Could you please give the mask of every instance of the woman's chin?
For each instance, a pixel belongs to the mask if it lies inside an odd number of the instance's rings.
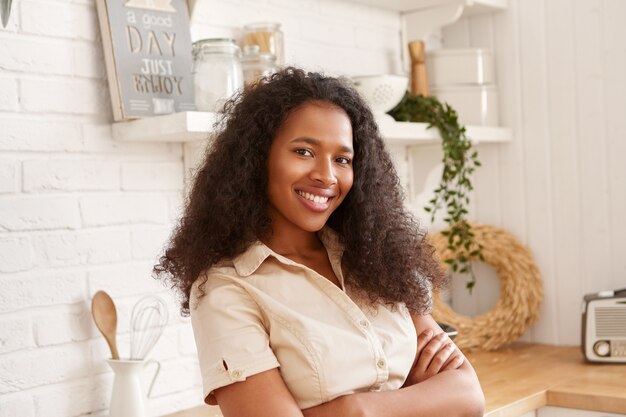
[[[324,221],[307,222],[303,222],[299,225],[301,229],[302,229],[308,232],[317,232],[324,228],[325,224],[326,226],[327,219],[322,220]]]

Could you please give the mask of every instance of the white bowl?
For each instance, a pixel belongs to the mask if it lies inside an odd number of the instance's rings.
[[[365,100],[377,118],[394,120],[386,113],[395,107],[401,101],[407,90],[409,80],[408,76],[402,75],[382,74],[384,75],[356,76],[351,77],[354,83],[355,88]]]

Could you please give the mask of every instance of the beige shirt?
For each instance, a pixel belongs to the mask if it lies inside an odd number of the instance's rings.
[[[288,388],[301,409],[318,405],[343,395],[367,391],[391,390],[400,388],[408,375],[416,353],[416,332],[407,308],[402,302],[393,309],[383,306],[371,308],[344,285],[341,263],[342,250],[333,231],[326,227],[319,235],[327,250],[332,267],[341,284],[340,288],[313,270],[276,253],[259,241],[240,256],[208,271],[205,289],[206,295],[196,301],[197,287],[192,288],[191,317],[201,370],[206,403],[216,405],[213,390],[245,379],[249,376],[277,367]]]

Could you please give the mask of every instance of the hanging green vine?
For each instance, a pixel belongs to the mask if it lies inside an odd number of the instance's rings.
[[[449,225],[448,229],[440,233],[448,238],[448,248],[455,254],[454,258],[445,259],[444,262],[450,265],[452,272],[468,273],[470,278],[466,285],[470,293],[475,285],[476,281],[470,258],[475,256],[484,261],[482,253],[482,245],[475,243],[471,226],[467,219],[469,201],[469,194],[473,189],[471,181],[471,175],[480,164],[477,151],[472,149],[472,145],[465,133],[465,127],[459,124],[456,111],[446,103],[442,103],[435,97],[414,96],[407,92],[401,102],[388,113],[398,121],[402,121],[428,123],[428,128],[436,127],[439,131],[442,140],[443,160],[444,169],[439,186],[434,192],[434,197],[424,209],[431,214],[431,221],[434,222],[438,211],[445,208],[446,214],[443,220]]]

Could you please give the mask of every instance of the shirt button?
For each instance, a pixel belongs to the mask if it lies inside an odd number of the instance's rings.
[[[379,359],[377,362],[377,366],[382,369],[383,368],[384,368],[386,364],[384,360],[383,359]]]
[[[368,328],[369,326],[369,322],[366,320],[362,320],[359,322],[362,327],[364,328]]]
[[[242,376],[242,372],[239,370],[233,370],[231,373],[232,378],[238,379],[239,378]]]

